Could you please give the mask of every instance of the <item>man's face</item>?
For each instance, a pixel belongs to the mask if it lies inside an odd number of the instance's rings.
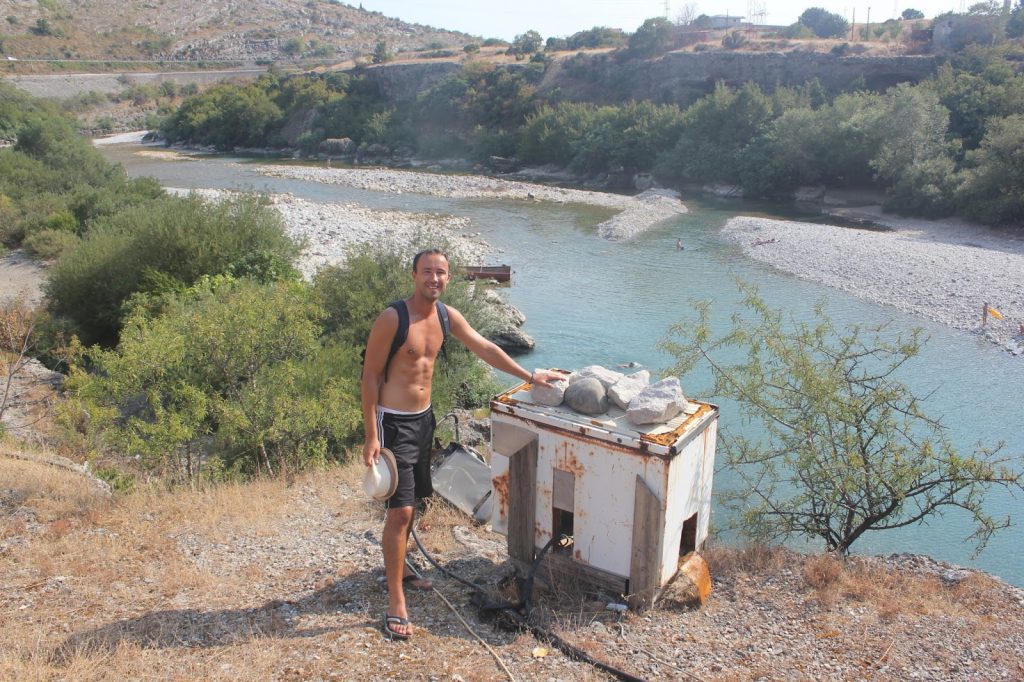
[[[429,300],[436,301],[444,291],[449,280],[449,266],[446,258],[439,254],[426,254],[420,258],[412,274],[415,284],[416,292]]]

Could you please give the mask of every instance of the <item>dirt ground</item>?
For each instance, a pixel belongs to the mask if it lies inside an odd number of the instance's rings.
[[[36,306],[42,299],[42,288],[46,272],[42,266],[21,251],[13,251],[0,259],[0,304],[15,300],[21,300],[29,306]]]
[[[359,490],[360,465],[335,467],[291,480],[273,479],[200,491],[145,489],[111,498],[71,471],[5,457],[0,452],[0,679],[409,680],[605,680],[613,677],[589,663],[575,660],[535,631],[505,629],[474,606],[473,591],[434,569],[426,571],[436,590],[409,593],[410,616],[417,630],[409,642],[388,642],[380,630],[386,599],[382,584],[379,538],[383,515]],[[667,600],[644,614],[607,608],[621,598],[564,585],[534,593],[531,621],[598,660],[638,679],[737,680],[899,679],[988,680],[1024,678],[1024,594],[989,576],[907,556],[840,561],[779,550],[712,548],[707,552],[715,587],[703,609],[685,608]],[[443,503],[428,508],[423,543],[440,564],[496,596],[516,596],[502,581],[511,574],[503,537],[477,526]]]

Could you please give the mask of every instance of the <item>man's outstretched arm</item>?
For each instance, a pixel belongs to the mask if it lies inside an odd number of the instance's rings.
[[[550,381],[557,379],[560,375],[545,371],[540,371],[532,373],[521,366],[499,347],[479,334],[466,320],[460,312],[448,306],[451,328],[451,333],[479,358],[494,368],[523,380],[545,386],[549,386]]]

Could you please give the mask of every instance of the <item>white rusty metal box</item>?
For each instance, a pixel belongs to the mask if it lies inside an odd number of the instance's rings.
[[[553,535],[564,532],[574,538],[571,562],[623,580],[628,593],[661,588],[675,575],[680,555],[700,548],[708,535],[718,411],[715,405],[691,401],[689,409],[668,422],[639,429],[627,421],[624,411],[613,406],[601,417],[587,417],[565,406],[551,407],[532,403],[529,384],[521,384],[497,396],[491,403],[492,443],[491,474],[496,499],[492,519],[493,530],[508,535],[510,556],[527,562]]]

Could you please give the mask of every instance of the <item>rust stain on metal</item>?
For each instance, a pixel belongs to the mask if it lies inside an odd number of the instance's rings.
[[[654,434],[646,434],[640,436],[642,449],[644,441],[668,447],[673,445],[685,432],[692,423],[701,419],[707,414],[713,411],[714,408],[708,404],[700,404],[698,410],[693,414],[688,416],[679,426],[672,430],[664,433]]]
[[[507,472],[499,476],[492,478],[492,485],[498,498],[500,515],[503,519],[508,517],[509,493],[509,473]]]
[[[558,468],[562,469],[572,474],[578,478],[582,477],[585,473],[585,467],[579,462],[574,453],[567,452],[562,461],[558,463]]]
[[[575,549],[573,553],[574,558],[577,560],[582,560],[582,554],[580,550],[579,549]]]
[[[494,398],[492,402],[496,402],[511,406],[516,406],[521,402],[511,397],[511,391],[499,395]],[[514,414],[514,410],[512,413]]]

